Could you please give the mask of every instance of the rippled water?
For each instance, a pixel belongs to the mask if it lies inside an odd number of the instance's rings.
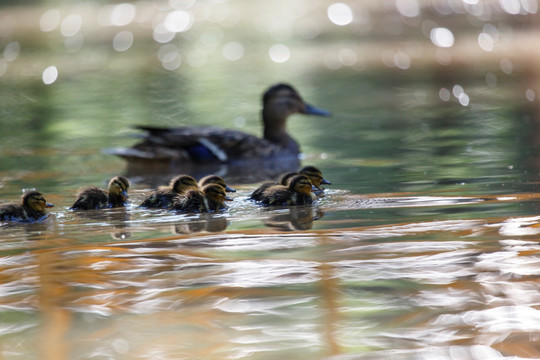
[[[3,224],[0,229],[0,358],[11,359],[389,359],[540,359],[539,233],[538,92],[537,56],[530,44],[534,37],[533,2],[433,2],[432,6],[404,0],[378,6],[371,3],[281,2],[260,8],[252,2],[163,2],[110,5],[87,3],[69,7],[61,2],[50,5],[0,9],[0,19],[24,17],[28,22],[0,22],[0,137],[0,203],[17,200],[23,189],[38,188],[55,207],[45,222],[33,224]],[[309,103],[332,110],[332,119],[292,117],[288,129],[303,147],[302,163],[318,166],[333,184],[315,206],[277,209],[261,208],[246,199],[254,188],[274,171],[272,167],[237,170],[229,167],[134,171],[103,149],[135,143],[133,124],[181,125],[215,124],[259,134],[260,93],[269,85],[285,80],[295,85]],[[152,189],[180,171],[200,176],[211,171],[221,175],[238,190],[227,212],[203,215],[176,215],[163,210],[144,210],[136,207]],[[81,185],[104,185],[117,173],[131,177],[130,204],[126,209],[80,212],[68,211]],[[194,19],[183,23],[181,9]],[[449,43],[448,26],[455,46],[445,49]],[[163,27],[169,14],[175,22]],[[518,5],[522,15],[512,15]]]

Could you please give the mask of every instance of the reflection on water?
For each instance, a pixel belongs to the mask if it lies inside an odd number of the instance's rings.
[[[34,224],[3,224],[0,228],[0,358],[13,359],[357,359],[540,359],[539,270],[539,139],[538,5],[536,1],[304,1],[170,1],[115,2],[5,2],[0,9],[0,202],[19,198],[22,188],[39,188],[55,206],[47,220]],[[302,165],[317,165],[334,184],[314,206],[279,209],[262,208],[246,199],[260,182],[297,167],[301,164],[257,164],[248,169],[227,167],[201,168],[133,169],[120,160],[101,151],[106,148],[131,146],[138,141],[132,126],[142,124],[159,126],[216,125],[260,135],[260,94],[270,83],[289,81],[309,100],[333,111],[332,119],[292,117],[287,129],[303,147]],[[228,211],[212,214],[182,214],[136,208],[151,189],[181,172],[199,177],[214,172],[238,189]],[[81,212],[68,211],[80,186],[102,184],[117,174],[127,174],[133,182],[132,204],[125,209]]]

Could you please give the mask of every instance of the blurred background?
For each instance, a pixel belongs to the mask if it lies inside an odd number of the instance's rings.
[[[537,0],[382,0],[378,1],[276,0],[61,1],[3,0],[0,4],[0,203],[17,200],[24,189],[38,188],[55,207],[45,223],[0,227],[0,359],[333,359],[540,359],[538,210],[540,162],[540,20]],[[67,210],[81,185],[105,185],[112,176],[127,173],[126,163],[103,149],[132,146],[140,135],[133,125],[218,125],[260,135],[261,94],[268,86],[282,81],[293,85],[307,102],[332,111],[332,118],[291,117],[287,129],[303,148],[302,165],[316,165],[333,184],[314,208],[265,210],[245,199],[258,184],[243,176],[231,177],[226,165],[217,172],[238,190],[228,212],[205,216],[177,215],[162,211],[144,211],[136,207],[157,183],[142,176],[133,176],[128,209],[80,214]]]

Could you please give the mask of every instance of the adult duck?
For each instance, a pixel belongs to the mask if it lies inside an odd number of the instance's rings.
[[[296,113],[306,115],[329,116],[329,112],[306,103],[295,89],[287,84],[278,84],[269,88],[264,94],[262,100],[263,106],[262,111],[263,133],[262,138],[239,131],[212,126],[193,126],[173,128],[166,128],[147,126],[136,127],[147,132],[142,141],[131,148],[112,149],[108,152],[121,156],[129,161],[137,161],[150,160],[154,162],[161,162],[178,164],[187,163],[232,163],[252,160],[271,159],[287,157],[292,158],[297,158],[300,151],[299,145],[287,132],[286,123],[289,116]]]
[[[53,207],[54,205],[47,202],[42,194],[37,191],[30,191],[22,195],[21,200],[19,204],[6,204],[0,206],[0,221],[27,222],[33,222],[41,220],[47,216],[46,210],[44,209]]]

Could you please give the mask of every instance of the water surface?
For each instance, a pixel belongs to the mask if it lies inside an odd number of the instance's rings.
[[[490,5],[450,2],[425,5],[417,15],[414,0],[376,6],[368,2],[350,3],[354,21],[342,27],[327,1],[271,2],[238,2],[162,2],[113,5],[97,3],[38,5],[0,8],[0,18],[27,19],[1,27],[0,98],[0,202],[17,201],[23,189],[38,188],[55,207],[46,221],[35,224],[3,224],[0,230],[0,357],[8,359],[212,359],[525,359],[540,358],[539,296],[538,135],[538,75],[530,45],[535,35],[532,2],[522,1],[516,16],[506,2]],[[260,134],[260,97],[266,86],[283,81],[293,84],[308,102],[332,111],[332,118],[292,116],[288,129],[303,147],[302,165],[316,165],[333,184],[315,206],[266,210],[246,199],[267,174],[268,168],[253,168],[241,174],[226,166],[210,169],[238,189],[228,211],[216,214],[182,215],[136,207],[153,188],[180,172],[211,171],[191,168],[131,173],[124,161],[102,151],[111,147],[132,146],[140,135],[132,126],[139,124],[170,126],[209,124]],[[132,182],[128,208],[81,213],[68,210],[80,186],[103,186],[116,174],[128,174]],[[195,22],[172,36],[157,25],[170,14],[178,20],[185,10]],[[428,30],[448,27],[456,38],[452,48],[440,47]],[[276,44],[286,45],[291,55],[284,63],[278,50],[269,50]],[[51,81],[47,67],[55,66],[59,75]],[[61,16],[54,27],[54,14],[45,12],[56,8]],[[488,34],[494,42],[490,51]]]

